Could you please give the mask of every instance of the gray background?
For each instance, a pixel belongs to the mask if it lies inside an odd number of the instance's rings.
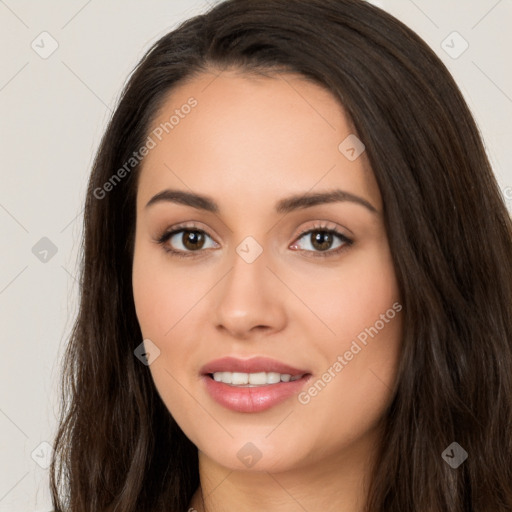
[[[214,0],[184,0],[46,1],[0,0],[0,44],[3,52],[0,70],[0,126],[1,156],[0,223],[2,242],[0,277],[0,308],[2,319],[0,373],[0,512],[50,511],[47,487],[49,458],[58,408],[58,387],[61,356],[77,310],[77,263],[85,189],[95,150],[126,78],[150,45],[179,22],[202,11]],[[512,74],[510,68],[512,5],[511,0],[384,0],[376,2],[421,35],[449,67],[467,100],[481,130],[501,188],[512,211],[512,164],[510,117],[512,113]],[[52,44],[59,46],[51,55]]]

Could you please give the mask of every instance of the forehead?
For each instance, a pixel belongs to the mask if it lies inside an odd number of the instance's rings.
[[[284,195],[335,187],[366,196],[378,208],[380,204],[380,194],[364,152],[353,162],[340,150],[340,143],[354,135],[354,130],[340,103],[328,90],[297,75],[282,74],[269,78],[224,71],[219,74],[204,73],[173,89],[168,95],[148,131],[155,144],[143,161],[139,184],[138,196],[141,201],[148,200],[151,195],[171,186],[188,189],[226,199],[252,201],[262,204],[261,197],[268,197],[275,201]]]

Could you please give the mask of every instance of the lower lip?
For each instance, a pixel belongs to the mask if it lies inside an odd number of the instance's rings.
[[[294,381],[284,382],[269,385],[253,387],[237,387],[216,381],[207,374],[202,377],[208,392],[213,399],[221,405],[229,409],[237,412],[250,413],[261,412],[271,408],[283,402],[292,396],[297,395],[312,375],[308,374]]]

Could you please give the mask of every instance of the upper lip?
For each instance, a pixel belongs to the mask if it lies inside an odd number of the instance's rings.
[[[200,372],[204,375],[220,372],[234,372],[247,373],[270,372],[274,372],[282,374],[290,374],[291,376],[302,375],[309,373],[307,370],[302,370],[291,366],[276,360],[265,357],[255,357],[248,359],[239,359],[232,357],[224,357],[209,362],[201,368]]]

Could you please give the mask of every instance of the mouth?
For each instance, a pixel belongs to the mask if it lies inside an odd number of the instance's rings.
[[[217,382],[220,382],[235,387],[259,387],[277,384],[284,382],[293,382],[311,374],[308,373],[292,375],[287,373],[269,372],[258,372],[254,373],[234,372],[224,371],[222,372],[208,373],[206,375]]]
[[[255,357],[248,359],[241,359],[233,357],[223,357],[209,362],[200,369],[201,375],[211,375],[214,380],[237,385],[250,384],[257,385],[276,383],[280,381],[287,382],[293,380],[311,372],[305,369],[299,369],[277,360],[265,357]],[[254,381],[250,383],[249,376]]]
[[[236,412],[251,413],[261,412],[274,407],[300,392],[313,375],[310,371],[296,368],[276,360],[260,357],[245,360],[228,357],[213,361],[201,368],[200,373],[206,391],[214,401],[226,408]]]

